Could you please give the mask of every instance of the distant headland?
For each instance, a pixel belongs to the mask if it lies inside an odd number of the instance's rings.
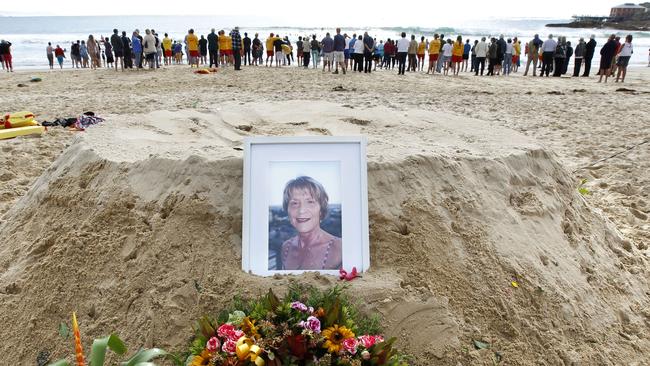
[[[612,7],[609,16],[572,16],[573,20],[568,23],[555,23],[545,25],[549,27],[588,28],[595,28],[602,29],[607,28],[637,31],[650,31],[650,2],[646,2],[639,4],[627,3]]]

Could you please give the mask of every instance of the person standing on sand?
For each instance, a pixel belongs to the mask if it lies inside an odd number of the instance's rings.
[[[462,41],[462,36],[458,35],[456,40],[452,46],[452,57],[451,61],[452,67],[452,73],[454,76],[458,76],[461,69],[462,64],[463,60],[464,45]]]
[[[80,46],[80,55],[82,62],[82,68],[88,68],[89,62],[89,58],[87,46],[84,40],[82,40]]]
[[[470,72],[475,72],[476,70],[477,60],[476,51],[476,47],[479,42],[478,40],[475,40],[473,45],[472,46],[470,51],[471,53],[471,57],[470,61],[471,63]]]
[[[475,76],[478,76],[479,72],[479,64],[480,66],[480,75],[483,76],[485,65],[485,61],[487,57],[488,50],[488,46],[486,42],[486,37],[482,37],[480,42],[477,43],[474,48],[476,56]]]
[[[311,54],[311,43],[308,38],[309,37],[305,37],[305,39],[303,42],[302,48],[303,57],[302,59],[304,68],[307,69],[309,66]]]
[[[90,63],[91,69],[96,69],[97,67],[101,67],[99,52],[99,48],[97,43],[93,35],[89,35],[87,42],[87,47],[88,53],[90,57],[91,62]]]
[[[171,65],[172,63],[172,54],[173,56],[172,47],[172,40],[168,35],[168,33],[165,33],[162,41],[163,57],[164,65]]]
[[[595,40],[595,35],[591,34],[590,39],[587,43],[585,49],[584,61],[585,63],[585,68],[584,72],[582,76],[585,77],[589,77],[591,66],[593,56],[595,52],[595,49],[597,45],[597,43]]]
[[[340,64],[342,73],[346,75],[346,64],[344,50],[345,52],[346,44],[345,37],[341,33],[340,28],[336,28],[336,35],[334,36],[333,43],[334,50],[333,53],[334,58],[335,68],[334,74],[338,74],[338,68]]]
[[[143,38],[143,52],[145,56],[146,62],[148,65],[150,70],[154,70],[156,65],[156,60],[155,60],[157,52],[156,46],[156,42],[155,38],[149,29],[145,29],[145,35]]]
[[[142,43],[139,36],[139,32],[140,31],[136,30],[132,33],[131,42],[132,46],[132,50],[135,60],[135,67],[140,68],[142,68]]]
[[[274,34],[272,32],[266,40],[266,45],[267,55],[265,63],[265,67],[269,67],[269,62],[270,60],[270,65],[273,66],[274,50],[274,46],[273,44],[275,40],[274,38]]]
[[[230,37],[232,41],[232,49],[234,60],[234,70],[241,71],[241,62],[242,40],[241,36],[239,32],[239,28],[237,25],[230,33]]]
[[[619,82],[619,78],[621,78],[621,82],[624,82],[626,75],[627,67],[630,59],[633,53],[633,49],[632,42],[633,37],[631,34],[626,36],[625,42],[622,46],[619,53],[617,62],[618,68],[618,73],[615,82]]]
[[[358,38],[354,44],[353,56],[354,60],[353,71],[363,72],[363,53],[364,49],[363,42],[363,37],[359,34]]]
[[[204,35],[201,35],[199,41],[200,64],[204,66],[207,62],[208,51],[207,46],[207,39],[205,39]]]
[[[311,45],[311,49],[312,63],[314,69],[318,68],[319,62],[320,53],[321,45],[316,39],[316,34],[312,35]]]
[[[512,67],[512,72],[516,73],[520,64],[521,47],[521,43],[516,36],[513,39],[513,47],[512,64],[511,69]]]
[[[440,44],[439,35],[436,33],[433,40],[429,44],[429,50],[428,48],[429,54],[428,67],[427,74],[432,73],[430,74],[435,74],[435,67],[439,57],[440,51]]]
[[[284,55],[282,49],[283,42],[280,36],[276,35],[274,39],[273,44],[272,46],[275,52],[275,66],[276,68],[280,67],[284,59]]]
[[[536,34],[535,36],[527,45],[527,50],[526,55],[527,57],[526,68],[523,76],[527,76],[531,63],[533,64],[533,76],[537,76],[536,74],[537,66],[539,55],[539,45],[538,40],[541,41]]]
[[[130,40],[127,36],[125,31],[122,31],[121,42],[122,42],[124,61],[124,68],[133,68],[133,62],[131,46]]]
[[[423,71],[424,61],[424,57],[426,53],[427,44],[426,44],[424,35],[423,37],[422,35],[421,40],[418,44],[417,49],[417,70],[419,71]]]
[[[331,72],[332,61],[332,57],[334,49],[334,42],[331,37],[329,32],[327,32],[325,37],[321,41],[323,53],[323,67],[322,71],[325,72],[325,67],[327,66],[329,72]]]
[[[505,53],[503,61],[503,76],[507,76],[510,74],[512,66],[512,60],[514,49],[512,43],[512,39],[508,38],[506,45]]]
[[[498,46],[496,38],[492,37],[491,40],[489,47],[488,45],[487,57],[489,61],[488,68],[487,76],[494,76],[496,64],[498,59],[497,55],[498,51]]]
[[[417,59],[416,59],[418,44],[416,40],[415,39],[415,35],[411,35],[411,39],[409,43],[408,54],[408,62],[407,71],[412,72],[412,71],[416,71],[417,65]]]
[[[46,54],[48,61],[48,62],[50,69],[53,69],[54,63],[54,50],[51,44],[51,42],[48,42],[48,46],[46,48]]]
[[[244,37],[242,41],[243,45],[243,49],[244,65],[252,65],[251,51],[252,41],[248,36],[248,35],[245,31],[244,36]]]
[[[544,76],[548,77],[552,70],[555,51],[557,47],[557,42],[553,39],[553,35],[549,33],[548,39],[543,43],[542,48],[542,55],[543,59],[542,70],[539,77]]]
[[[260,39],[258,33],[255,33],[255,35],[252,41],[252,49],[253,65],[257,65],[256,66],[260,65],[260,63],[262,59],[262,47],[261,49],[262,44]]]
[[[364,73],[371,73],[372,69],[372,63],[374,55],[375,45],[374,39],[369,36],[367,32],[364,32],[364,36],[363,40],[364,46]]]
[[[605,78],[605,84],[610,74],[611,64],[616,52],[618,46],[615,40],[615,36],[613,33],[609,38],[605,45],[601,48],[600,53],[601,56],[599,73],[600,77],[598,83],[602,82],[603,75]]]
[[[113,53],[112,46],[108,38],[103,38],[103,40],[105,51],[107,68],[113,68],[114,58]]]
[[[111,35],[110,41],[115,57],[115,69],[116,71],[119,63],[123,72],[124,68],[124,48],[122,40],[118,34],[118,29],[113,29],[113,35]]]
[[[470,39],[467,39],[464,46],[463,51],[462,60],[461,71],[466,72],[467,72],[468,65],[472,48],[471,42]]]
[[[553,56],[554,60],[554,68],[553,77],[560,77],[564,68],[564,64],[566,59],[566,44],[565,37],[558,37],[558,43],[555,51]]]
[[[13,72],[12,56],[11,52],[11,48],[12,43],[8,41],[2,40],[0,42],[0,54],[2,57],[2,63],[7,72]]]
[[[407,56],[410,43],[406,38],[406,33],[402,31],[401,35],[401,39],[397,40],[396,47],[398,66],[398,75],[405,75],[406,58]]]
[[[188,53],[188,62],[191,67],[196,66],[198,69],[199,65],[199,58],[200,52],[199,54],[198,37],[194,33],[194,29],[189,29],[187,34],[185,38],[185,43],[187,47]],[[135,52],[135,46],[134,49]]]
[[[585,53],[586,45],[583,37],[579,38],[579,42],[576,46],[574,50],[574,68],[573,77],[579,77],[580,75],[580,71]]]
[[[507,44],[504,38],[504,34],[501,34],[497,42],[498,49],[497,54],[497,62],[495,66],[495,71],[497,75],[501,74],[503,64],[507,47]]]
[[[219,63],[218,60],[218,49],[219,51],[218,43],[218,39],[215,28],[211,28],[211,33],[208,34],[207,39],[208,44],[207,45],[209,57],[209,67],[212,68],[214,64],[217,68]]]
[[[446,43],[444,36],[444,34],[441,34],[440,37],[440,41],[441,43],[439,52],[440,56],[436,65],[436,72],[440,73],[442,69],[443,61],[442,53],[442,49]]]
[[[450,60],[452,59],[453,53],[453,44],[451,39],[447,39],[447,40],[443,46],[442,54],[443,64],[443,73],[445,76],[448,75]]]
[[[571,46],[571,42],[566,42],[566,58],[563,66],[562,75],[566,74],[567,72],[571,57],[573,56],[574,51],[572,47]],[[566,37],[563,38],[566,40]]]
[[[54,50],[54,56],[55,56],[60,67],[61,70],[62,68],[63,62],[65,58],[65,50],[64,50],[57,44],[55,49]]]

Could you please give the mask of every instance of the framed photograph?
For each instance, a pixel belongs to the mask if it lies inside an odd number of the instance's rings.
[[[359,272],[369,269],[369,251],[367,189],[366,140],[362,137],[307,136],[303,137],[252,137],[244,140],[242,267],[244,271],[263,276],[278,274],[298,274],[309,271],[338,275],[341,268],[349,271],[355,266]]]

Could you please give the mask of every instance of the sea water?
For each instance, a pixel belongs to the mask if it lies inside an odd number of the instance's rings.
[[[114,28],[125,32],[130,37],[134,29],[138,29],[142,32],[147,28],[154,28],[160,36],[167,32],[173,40],[183,40],[189,28],[193,28],[198,36],[208,34],[212,28],[228,32],[236,25],[240,27],[241,34],[247,32],[252,39],[255,33],[259,33],[259,38],[265,40],[271,32],[288,37],[294,45],[299,36],[310,36],[315,34],[320,41],[327,31],[334,35],[334,28],[318,25],[297,27],[282,21],[278,25],[269,20],[255,17],[228,16],[68,16],[43,17],[0,17],[0,38],[12,42],[13,61],[15,69],[42,69],[48,67],[46,52],[47,43],[51,42],[54,48],[57,44],[65,49],[68,58],[71,43],[77,40],[87,40],[91,34],[97,39],[110,36]],[[362,26],[364,25],[341,26],[343,32],[349,35],[367,32],[378,40],[396,39],[403,30],[409,38],[412,33],[419,42],[421,35],[431,40],[435,33],[444,33],[446,38],[454,39],[459,35],[472,41],[481,37],[497,37],[502,33],[507,38],[518,37],[522,44],[522,53],[525,44],[537,33],[543,41],[551,33],[556,36],[565,35],[575,49],[580,37],[588,41],[590,35],[594,34],[598,43],[591,70],[598,69],[599,51],[609,35],[613,33],[624,38],[628,33],[633,35],[634,53],[630,61],[631,66],[648,66],[648,52],[650,48],[650,32],[642,32],[602,29],[548,28],[544,24],[566,22],[560,19],[485,19],[452,24],[442,24],[402,27]],[[572,73],[573,62],[571,62],[567,75]],[[70,67],[69,58],[64,66]]]

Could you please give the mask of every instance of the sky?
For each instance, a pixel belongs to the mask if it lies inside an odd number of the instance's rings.
[[[294,0],[273,1],[265,0],[230,1],[196,0],[185,3],[174,0],[121,2],[81,1],[21,0],[23,1],[4,1],[0,9],[0,15],[26,16],[35,15],[65,15],[69,16],[90,15],[218,15],[223,16],[238,15],[251,15],[267,17],[269,21],[282,25],[329,25],[336,23],[350,25],[350,23],[371,26],[395,26],[399,25],[420,26],[428,26],[433,22],[444,22],[450,25],[461,20],[495,18],[536,18],[567,19],[574,15],[608,15],[611,7],[623,2],[607,0],[580,0],[576,1],[556,0],[513,2],[497,2],[482,0],[465,0],[461,3],[449,2],[442,3],[429,0],[416,0],[408,2],[391,2],[389,7],[381,4],[384,2],[353,1],[333,2]]]

